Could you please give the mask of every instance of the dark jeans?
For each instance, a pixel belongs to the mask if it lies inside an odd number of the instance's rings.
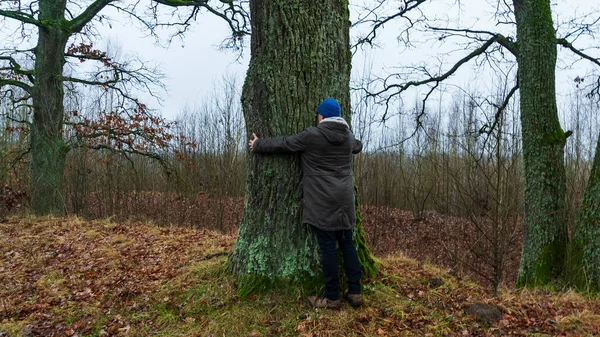
[[[349,294],[360,294],[361,290],[360,284],[361,270],[356,249],[352,237],[352,230],[326,231],[313,227],[313,229],[319,245],[324,278],[325,288],[324,297],[331,300],[335,300],[339,299],[340,291],[338,265],[338,258],[336,248],[336,243],[338,243],[342,253]]]

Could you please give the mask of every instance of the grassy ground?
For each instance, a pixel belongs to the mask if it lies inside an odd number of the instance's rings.
[[[366,306],[357,310],[346,305],[341,311],[314,310],[305,305],[305,294],[291,289],[241,299],[237,297],[234,280],[225,273],[226,253],[232,251],[234,237],[212,232],[178,228],[166,228],[144,223],[114,223],[110,221],[87,222],[79,219],[41,218],[14,218],[0,224],[0,337],[9,336],[484,336],[488,335],[543,336],[595,336],[600,329],[600,301],[583,297],[572,292],[532,291],[503,291],[498,298],[491,298],[477,284],[448,275],[439,269],[399,256],[381,258],[382,266],[379,277],[364,283]],[[478,322],[476,318],[464,313],[464,308],[475,301],[496,304],[503,311],[503,319],[492,325]],[[434,277],[441,279],[444,284],[436,288],[429,286]]]

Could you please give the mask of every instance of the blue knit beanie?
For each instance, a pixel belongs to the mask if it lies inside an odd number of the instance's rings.
[[[341,115],[340,110],[340,106],[338,102],[334,99],[332,98],[327,98],[318,106],[317,110],[318,114],[319,114],[325,118],[334,117],[338,117]]]

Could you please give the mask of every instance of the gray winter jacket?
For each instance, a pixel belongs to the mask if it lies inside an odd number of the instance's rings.
[[[355,139],[346,122],[341,118],[328,118],[320,122],[317,127],[310,127],[293,136],[282,136],[257,140],[254,144],[253,153],[285,153],[300,152],[303,171],[303,222],[323,230],[330,231],[353,228],[356,222],[354,198],[354,187],[352,175],[352,155],[358,153],[362,150],[362,143]]]

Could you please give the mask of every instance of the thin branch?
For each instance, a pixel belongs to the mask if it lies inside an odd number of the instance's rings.
[[[497,109],[492,125],[490,127],[486,124],[483,125],[478,133],[490,133],[494,130],[497,125],[501,115],[509,104],[511,99],[519,88],[518,81],[515,85],[509,92],[505,98],[501,105],[493,104]]]
[[[142,129],[123,130],[121,129],[118,130],[113,128],[99,128],[94,132],[83,134],[78,134],[77,138],[93,139],[101,137],[108,137],[112,140],[119,140],[119,137],[125,137],[132,136],[141,138],[146,139],[145,135]],[[88,127],[87,123],[81,122],[77,122],[65,121],[64,124],[75,127],[76,126]]]
[[[513,41],[512,37],[506,37],[501,34],[488,31],[477,30],[465,29],[457,29],[428,26],[428,28],[435,31],[454,32],[458,32],[467,34],[488,35],[496,38],[498,43],[504,47],[512,54],[516,57],[517,55],[517,43]]]
[[[241,6],[235,6],[233,0],[218,0],[223,4],[228,6],[223,12],[220,12],[216,9],[208,4],[208,0],[153,0],[154,2],[171,7],[191,7],[191,6],[204,8],[210,12],[226,21],[230,28],[235,38],[240,38],[251,33],[247,28],[249,24],[248,20],[250,16],[243,9]],[[230,13],[230,17],[226,16],[229,11]],[[238,14],[241,19],[241,23],[238,19]],[[426,0],[418,0],[422,2]]]
[[[429,98],[429,97],[435,90],[438,86],[439,86],[440,82],[436,82],[430,89],[422,100],[422,104],[420,113],[418,114],[416,119],[417,125],[417,127],[422,126],[421,119],[425,115],[426,111],[426,103]]]
[[[9,11],[0,9],[0,16],[4,16],[5,17],[14,19],[19,21],[23,23],[36,25],[36,26],[40,27],[44,26],[42,24],[31,15],[18,11]]]
[[[595,13],[590,13],[582,18],[576,18],[568,22],[571,25],[575,25],[577,28],[572,31],[567,33],[564,37],[564,39],[574,37],[572,40],[574,41],[582,35],[587,32],[593,36],[593,27],[600,22],[600,17],[597,12]],[[595,17],[594,22],[588,23],[583,23],[584,18],[589,17]]]
[[[173,7],[180,7],[199,6],[205,6],[208,2],[208,0],[154,0],[154,2]]]
[[[0,88],[6,85],[7,86],[13,86],[18,87],[26,91],[26,92],[31,93],[32,87],[27,84],[20,81],[8,79],[0,79]]]
[[[71,25],[71,30],[73,33],[77,33],[81,31],[85,25],[89,23],[102,9],[112,2],[117,0],[95,0],[91,5],[86,8],[86,10],[72,20],[71,21],[72,27]]]
[[[353,24],[353,26],[364,23],[369,22],[373,23],[372,29],[369,32],[364,38],[360,38],[355,45],[353,45],[351,49],[355,49],[360,45],[365,43],[371,45],[373,44],[373,42],[377,35],[377,30],[379,29],[387,23],[394,20],[398,18],[405,17],[405,14],[415,9],[427,0],[409,0],[404,2],[404,6],[400,8],[398,12],[392,15],[385,17],[381,19],[377,18],[373,20],[360,19],[356,24]],[[373,14],[377,16],[372,9],[367,15]],[[383,3],[382,1],[378,7],[380,7]]]
[[[77,83],[86,84],[84,85],[105,86],[110,86],[111,84],[115,84],[119,82],[121,80],[118,78],[107,81],[94,81],[71,77],[63,77],[63,81]]]
[[[26,101],[32,96],[28,95],[24,95],[18,98],[16,98],[16,94],[14,89],[13,87],[5,89],[2,93],[1,91],[0,99],[6,99],[6,98],[10,99],[13,105],[14,108],[17,103],[18,103]]]
[[[556,39],[558,44],[570,50],[575,54],[579,56],[583,59],[587,60],[600,67],[600,58],[595,58],[585,53],[581,50],[575,47],[569,42],[563,38]],[[590,97],[596,96],[600,97],[600,77],[597,78],[596,83],[587,95]]]
[[[31,149],[31,147],[28,147],[27,146],[26,151],[21,152],[19,155],[14,158],[6,169],[0,176],[0,178],[4,178],[4,177],[8,171],[15,168],[15,167],[24,157],[30,153]]]
[[[125,13],[131,17],[135,19],[148,29],[148,30],[150,34],[151,35],[156,37],[156,32],[155,34],[153,25],[136,13],[135,8],[131,10],[127,8],[110,3],[112,4],[107,5]]]
[[[9,61],[9,62],[12,66],[9,68],[2,68],[2,70],[12,70],[14,73],[27,76],[27,77],[31,83],[35,83],[35,81],[33,75],[33,70],[23,70],[20,64],[11,56],[0,56],[0,60],[4,60]]]
[[[110,61],[110,58],[103,56],[89,55],[81,54],[65,53],[64,57],[71,57],[79,59],[91,60],[98,61]]]
[[[21,120],[22,119],[17,119],[11,116],[7,115],[5,117],[9,120],[16,123],[23,124],[24,124],[30,127],[32,126],[32,123],[29,121],[25,119]]]
[[[224,14],[219,12],[213,8],[207,5],[202,6],[213,14],[223,19],[229,24],[230,28],[234,34],[234,35],[238,36],[239,35],[244,36],[242,35],[247,35],[247,32],[241,31],[240,32],[239,27],[235,27],[233,21]]]
[[[163,158],[157,153],[153,152],[147,152],[141,151],[134,149],[129,149],[125,150],[121,149],[117,149],[108,145],[104,144],[95,144],[97,145],[83,146],[75,146],[78,147],[84,147],[88,148],[92,150],[106,150],[127,156],[129,154],[134,154],[150,158],[158,161],[160,165],[164,168],[168,175],[172,172],[173,168],[171,164]],[[72,149],[76,147],[70,148]]]
[[[586,54],[579,49],[575,48],[572,44],[565,39],[564,38],[560,38],[556,40],[558,44],[570,50],[574,53],[582,58],[592,62],[593,63],[599,66],[600,66],[600,58],[595,58]]]
[[[452,75],[464,64],[468,62],[472,59],[484,53],[493,43],[497,42],[498,38],[499,37],[495,36],[490,39],[486,41],[483,45],[476,49],[460,60],[449,70],[443,74],[439,76],[431,77],[427,79],[419,81],[410,81],[404,84],[393,84],[387,85],[381,90],[377,92],[373,93],[368,93],[368,96],[377,96],[382,94],[392,89],[396,88],[398,91],[391,96],[397,95],[411,87],[415,87],[431,83],[438,83],[448,78]]]

